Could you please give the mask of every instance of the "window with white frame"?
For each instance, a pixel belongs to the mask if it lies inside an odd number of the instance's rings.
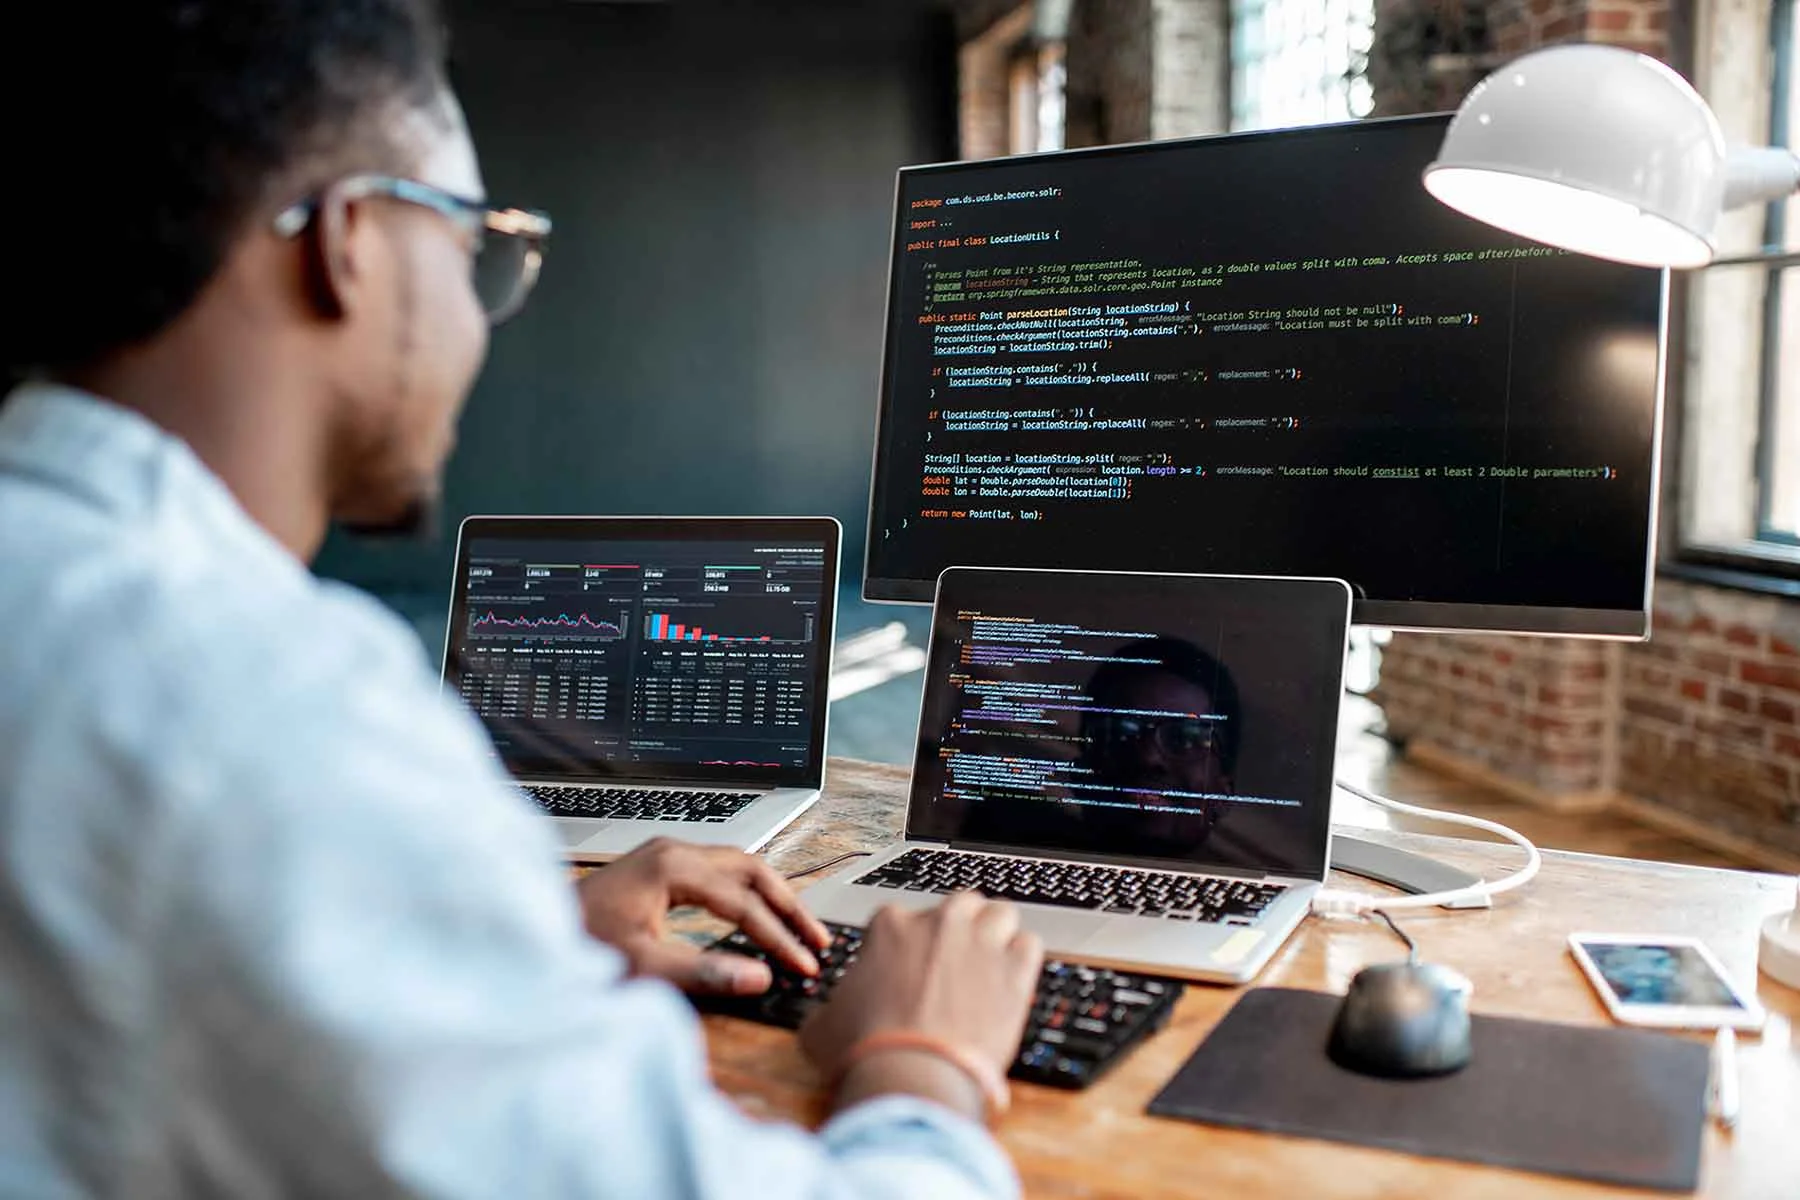
[[[1251,130],[1348,120],[1368,116],[1373,107],[1373,92],[1365,70],[1373,38],[1375,0],[1231,0],[1231,101],[1232,129]]]
[[[1762,343],[1760,347],[1757,536],[1762,541],[1800,547],[1800,266],[1771,269],[1764,285]],[[1772,105],[1770,131],[1772,144],[1794,146],[1800,127],[1800,89],[1795,82],[1795,0],[1776,0],[1771,16]],[[1792,251],[1800,248],[1800,207],[1791,199],[1769,205],[1764,220],[1764,244]]]
[[[1754,263],[1717,266],[1688,275],[1690,351],[1683,376],[1685,397],[1682,423],[1680,540],[1683,551],[1721,553],[1789,570],[1800,567],[1800,268]],[[1800,128],[1800,88],[1796,88],[1795,0],[1741,0],[1703,5],[1696,35],[1695,76],[1731,143],[1791,145]],[[1793,199],[1726,215],[1719,232],[1720,258],[1748,256],[1767,246],[1800,251],[1800,206]]]

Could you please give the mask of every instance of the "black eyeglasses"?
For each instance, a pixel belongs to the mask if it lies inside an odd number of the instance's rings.
[[[1101,719],[1096,727],[1097,741],[1104,750],[1116,751],[1136,746],[1147,738],[1164,754],[1174,758],[1217,754],[1221,750],[1217,722],[1185,717],[1169,717],[1147,718],[1131,716],[1109,715]]]
[[[340,180],[336,186],[349,198],[383,196],[430,209],[448,218],[468,235],[473,245],[472,283],[490,323],[497,325],[517,313],[534,287],[543,261],[543,243],[553,227],[546,213],[522,209],[498,209],[415,180],[375,174],[360,174]],[[318,210],[319,199],[316,195],[293,203],[274,217],[274,230],[283,237],[297,236],[308,225]]]

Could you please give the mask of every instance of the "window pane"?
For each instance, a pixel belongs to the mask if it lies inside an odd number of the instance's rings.
[[[1767,440],[1761,452],[1762,488],[1761,536],[1784,541],[1800,540],[1800,269],[1787,269],[1769,277],[1764,326],[1763,437]],[[1770,125],[1771,141],[1792,146],[1800,129],[1800,88],[1796,84],[1794,0],[1777,0],[1773,14],[1776,95]],[[1800,206],[1791,198],[1769,206],[1765,242],[1791,249],[1800,248]]]
[[[1771,131],[1772,140],[1777,144],[1792,147],[1800,138],[1800,83],[1796,83],[1796,74],[1800,72],[1800,60],[1797,56],[1797,40],[1800,36],[1800,20],[1796,19],[1795,0],[1777,0],[1773,20],[1777,86],[1785,89],[1785,97],[1777,97]],[[1800,201],[1791,196],[1771,208],[1771,219],[1778,227],[1779,237],[1769,239],[1791,250],[1800,249]]]
[[[1064,45],[1059,42],[1045,46],[1040,52],[1039,63],[1037,132],[1038,138],[1036,149],[1040,151],[1055,151],[1064,149],[1066,130],[1066,71]]]
[[[1789,269],[1771,281],[1777,287],[1778,319],[1773,325],[1778,341],[1774,359],[1771,432],[1772,452],[1769,458],[1769,502],[1766,518],[1768,534],[1787,539],[1800,539],[1800,270]]]
[[[1367,50],[1372,43],[1375,0],[1232,0],[1232,128],[1259,129],[1346,120],[1366,116],[1373,106],[1365,74]]]

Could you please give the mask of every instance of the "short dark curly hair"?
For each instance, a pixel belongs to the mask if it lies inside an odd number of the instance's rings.
[[[378,118],[396,101],[427,108],[443,93],[446,39],[435,0],[139,0],[99,7],[58,0],[35,9],[30,39],[15,39],[0,74],[0,122],[12,169],[0,202],[0,236],[11,240],[0,273],[10,300],[0,326],[0,367],[9,376],[78,368],[159,333],[195,301],[246,224],[283,200],[276,189],[322,185],[307,172],[357,165],[398,170],[397,148],[381,143]]]

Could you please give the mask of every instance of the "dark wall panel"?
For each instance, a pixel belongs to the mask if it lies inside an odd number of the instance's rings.
[[[447,476],[445,527],[435,545],[371,546],[334,538],[320,569],[398,598],[441,593],[447,583],[455,521],[469,512],[833,513],[845,522],[846,579],[859,573],[882,329],[893,172],[900,164],[952,157],[955,52],[946,15],[922,4],[805,2],[760,4],[520,2],[451,3],[454,73],[496,202],[544,207],[557,221],[543,278],[525,313],[497,332]]]

